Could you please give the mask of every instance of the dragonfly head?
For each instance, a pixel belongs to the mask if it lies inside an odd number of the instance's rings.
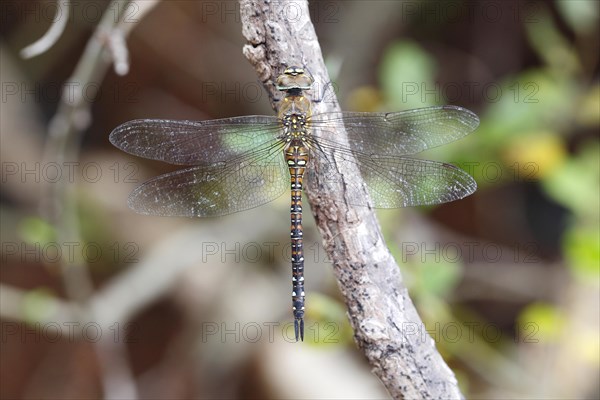
[[[313,78],[308,71],[303,68],[299,67],[292,66],[285,69],[282,74],[280,74],[276,80],[276,85],[277,89],[281,91],[296,90],[307,90],[311,88],[314,82]]]

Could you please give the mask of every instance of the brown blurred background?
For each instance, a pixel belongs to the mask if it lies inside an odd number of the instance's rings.
[[[130,71],[121,77],[111,69],[85,82],[71,80],[103,13],[119,13],[109,1],[73,1],[65,30],[54,47],[26,61],[18,53],[46,33],[57,11],[54,1],[1,1],[1,202],[2,265],[0,271],[0,395],[1,399],[60,398],[386,398],[387,394],[356,347],[334,277],[310,213],[305,213],[307,296],[307,342],[292,342],[289,288],[289,200],[287,195],[265,206],[231,216],[203,220],[140,216],[127,209],[127,195],[138,183],[177,167],[128,156],[109,145],[108,134],[119,124],[135,118],[208,119],[273,112],[255,72],[243,56],[239,4],[234,1],[164,1],[139,20],[134,8],[130,22],[135,25],[127,41]],[[311,14],[339,100],[345,110],[392,111],[442,104],[460,105],[476,112],[482,118],[479,130],[462,140],[425,153],[423,157],[455,163],[474,176],[480,189],[471,197],[442,206],[380,211],[380,223],[422,318],[468,398],[599,398],[600,150],[598,133],[600,117],[598,2],[585,0],[545,1],[411,1],[312,1]],[[65,88],[83,96],[83,111],[70,114],[77,128],[63,141],[49,138],[49,132],[64,132],[59,99]]]

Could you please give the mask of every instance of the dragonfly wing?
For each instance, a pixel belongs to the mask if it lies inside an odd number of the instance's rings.
[[[195,166],[159,176],[146,182],[134,190],[129,198],[129,206],[138,213],[163,216],[212,217],[225,215],[253,208],[271,201],[282,195],[289,186],[289,174],[281,151],[275,151],[269,158],[263,157],[252,160],[247,158],[239,163],[218,164],[211,166]]]
[[[455,106],[441,106],[389,113],[370,113],[344,112],[316,115],[311,118],[311,123],[316,129],[317,134],[320,129],[333,134],[343,126],[348,134],[348,139],[353,150],[367,154],[374,154],[396,156],[415,154],[459,139],[476,129],[479,123],[478,117],[469,110]],[[318,139],[322,146],[326,147],[339,148],[331,135],[324,135],[320,133]]]
[[[273,116],[244,116],[217,120],[197,121],[157,120],[146,119],[129,121],[115,128],[110,135],[110,142],[120,149],[131,154],[150,159],[159,160],[178,165],[209,165],[233,159],[239,155],[243,154],[275,139],[280,129],[277,118]]]
[[[461,169],[449,164],[433,161],[402,157],[396,157],[376,156],[355,158],[356,154],[344,161],[350,154],[344,153],[335,157],[338,161],[358,164],[360,172],[367,186],[372,201],[372,205],[376,208],[397,208],[422,205],[434,205],[461,199],[473,193],[477,187],[476,183],[472,177]],[[363,197],[350,198],[350,205],[367,206],[367,199]],[[341,175],[335,171],[325,171],[320,175],[332,179],[341,179]],[[343,184],[350,187],[358,185],[357,181],[351,177],[346,177]],[[309,171],[307,179],[314,179],[313,171]]]
[[[473,193],[477,187],[476,183],[472,177],[462,170],[450,164],[426,160],[407,158],[374,157],[371,161],[363,159],[359,161],[359,167],[362,175],[368,185],[370,195],[376,208],[395,208],[422,205],[430,205],[439,204],[461,199]],[[365,203],[364,199],[360,199],[355,203],[359,205]]]

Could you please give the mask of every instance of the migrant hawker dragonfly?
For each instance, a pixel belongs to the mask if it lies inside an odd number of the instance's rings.
[[[165,216],[210,217],[225,215],[259,206],[278,198],[291,185],[292,302],[296,340],[303,339],[305,302],[302,224],[302,194],[304,177],[309,181],[314,174],[309,163],[310,157],[326,157],[330,154],[356,164],[368,186],[371,202],[362,198],[352,199],[354,205],[390,208],[444,203],[462,198],[476,191],[476,183],[470,175],[449,164],[406,157],[459,139],[473,131],[480,122],[475,114],[463,108],[452,106],[432,107],[394,113],[371,113],[343,112],[312,115],[311,102],[304,94],[314,83],[312,76],[301,67],[288,67],[275,81],[276,86],[283,94],[277,116],[246,116],[204,121],[153,120],[147,119],[130,121],[117,127],[110,135],[111,144],[133,155],[188,167],[149,180],[134,190],[129,198],[129,206],[138,213]],[[350,146],[335,141],[335,131],[346,129]]]

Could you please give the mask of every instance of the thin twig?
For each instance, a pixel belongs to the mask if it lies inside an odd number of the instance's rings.
[[[348,199],[368,195],[363,184],[360,193],[350,193],[362,179],[359,172],[353,164],[343,164],[333,156],[327,157],[334,165],[326,165],[327,159],[315,158],[313,162],[317,183],[306,189],[311,208],[324,241],[325,248],[333,262],[338,283],[345,300],[357,343],[373,367],[374,372],[381,380],[394,398],[421,399],[454,399],[463,398],[454,375],[437,351],[433,340],[427,333],[409,297],[398,267],[386,246],[373,209],[350,207]],[[329,82],[318,41],[309,14],[307,1],[272,2],[268,0],[240,0],[243,33],[248,42],[242,52],[254,67],[272,99],[277,99],[273,81],[284,65],[306,66],[315,78],[316,86],[321,89]],[[327,100],[315,104],[315,113],[335,112],[340,110],[336,99],[328,95]],[[341,175],[342,184],[319,177],[319,171],[331,170],[332,166]],[[346,140],[345,132],[335,132],[338,143]],[[313,93],[313,99],[321,94]],[[343,182],[354,182],[345,186]]]
[[[85,88],[94,90],[98,87],[113,61],[107,46],[110,40],[103,40],[115,30],[120,38],[129,33],[145,13],[158,3],[156,1],[128,2],[113,0],[104,14],[94,34],[88,42],[83,54],[72,75],[67,81],[74,85],[75,91],[64,89],[56,116],[49,122],[48,139],[44,149],[44,162],[62,165],[66,162],[76,162],[79,157],[79,147],[83,133],[91,122],[91,103],[87,101],[82,91]],[[53,224],[56,228],[58,243],[82,243],[78,221],[77,202],[73,186],[64,178],[55,183],[45,185],[45,191],[42,197],[42,212]],[[109,398],[138,398],[132,372],[128,365],[122,341],[111,343],[108,335],[103,335],[100,341],[95,343],[95,349],[102,372],[101,376],[105,396]],[[78,321],[83,324],[94,317],[94,310],[88,303],[94,292],[91,276],[83,260],[66,260],[62,257],[60,264],[64,286]],[[126,20],[127,12],[137,11],[135,19]],[[59,37],[50,37],[55,42]],[[127,62],[121,58],[118,63]],[[50,31],[57,32],[53,27]],[[117,9],[117,15],[112,11]]]
[[[69,18],[70,0],[58,0],[56,3],[56,14],[51,26],[43,36],[35,42],[28,46],[22,49],[20,53],[23,58],[28,59],[44,53],[54,45],[62,35],[64,31]]]

